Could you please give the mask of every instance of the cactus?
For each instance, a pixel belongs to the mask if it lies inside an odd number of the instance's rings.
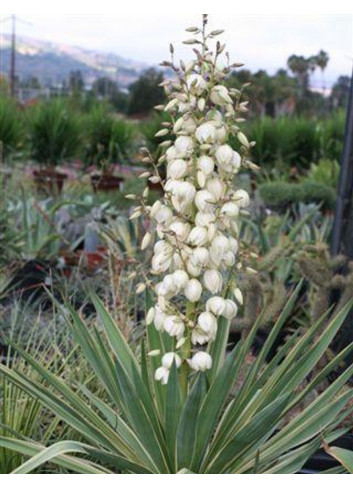
[[[298,256],[296,262],[300,271],[307,279],[310,285],[313,299],[311,310],[311,320],[316,321],[326,311],[332,306],[334,306],[331,314],[337,314],[350,299],[353,295],[353,262],[349,262],[348,258],[341,255],[334,257],[330,257],[328,246],[322,243],[311,246],[307,246]]]

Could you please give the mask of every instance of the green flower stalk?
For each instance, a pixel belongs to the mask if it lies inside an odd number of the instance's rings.
[[[207,17],[205,13],[201,29],[193,27],[186,30],[194,35],[184,43],[193,46],[196,59],[186,64],[181,61],[178,68],[174,61],[174,47],[170,47],[172,61],[161,63],[174,70],[176,77],[163,83],[168,99],[167,105],[157,108],[170,114],[172,123],[167,123],[155,136],[165,138],[161,146],[165,151],[156,164],[148,153],[145,160],[152,165],[153,171],[147,175],[151,182],[162,184],[164,191],[163,198],[150,207],[146,202],[147,192],[131,218],[137,217],[144,213],[154,222],[157,238],[150,232],[143,238],[142,249],[148,248],[154,241],[154,253],[151,265],[151,273],[162,278],[155,288],[158,303],[147,313],[147,324],[154,322],[155,327],[174,338],[174,351],[166,354],[155,374],[155,379],[167,384],[173,362],[182,372],[182,376],[187,378],[189,371],[205,371],[212,368],[212,358],[208,351],[199,351],[200,347],[207,348],[217,337],[219,317],[230,321],[237,315],[238,303],[242,301],[242,294],[235,284],[235,272],[242,268],[241,255],[238,240],[238,218],[250,204],[247,192],[237,186],[237,175],[241,168],[253,166],[246,158],[252,145],[239,127],[243,113],[247,111],[247,102],[241,102],[242,91],[227,88],[224,83],[227,76],[239,64],[230,64],[228,52],[222,61],[225,45],[215,40],[224,31],[216,30],[206,33]],[[238,149],[232,148],[228,141],[235,134],[239,143]],[[166,165],[166,180],[161,179],[158,169],[159,165]],[[229,298],[229,290],[233,290],[233,299]],[[210,43],[216,43],[212,49]]]

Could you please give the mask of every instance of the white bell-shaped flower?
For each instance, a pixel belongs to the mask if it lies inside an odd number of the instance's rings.
[[[207,228],[197,226],[191,230],[188,240],[191,245],[198,246],[202,246],[207,243]]]
[[[218,316],[222,315],[226,308],[226,301],[222,297],[216,296],[209,299],[206,304],[206,310],[212,313],[216,316]]]
[[[211,144],[215,141],[216,135],[216,130],[215,125],[209,122],[206,122],[198,127],[196,130],[195,134],[196,138],[200,144]]]
[[[170,370],[172,367],[173,363],[175,363],[177,368],[179,368],[181,365],[182,361],[179,355],[173,352],[169,352],[171,353],[166,353],[162,358],[162,366],[165,368]]]
[[[199,301],[202,294],[202,286],[200,282],[196,279],[191,279],[187,284],[184,289],[184,293],[186,298],[191,302],[197,302]]]
[[[192,74],[187,77],[187,86],[190,92],[196,95],[200,95],[205,91],[207,87],[207,83],[203,77],[201,75],[197,74]]]
[[[211,293],[216,294],[220,292],[222,288],[223,284],[223,281],[221,273],[218,270],[214,269],[209,269],[211,270],[206,270],[203,277],[204,284],[207,290],[209,290]]]
[[[176,140],[174,145],[176,150],[176,151],[178,157],[183,158],[189,157],[192,153],[194,146],[194,144],[192,138],[188,136],[179,136]]]
[[[164,322],[164,330],[172,337],[177,337],[178,339],[182,337],[184,333],[185,329],[185,326],[182,320],[177,316],[167,316]]]
[[[191,359],[188,363],[191,368],[196,371],[204,372],[211,369],[212,367],[212,358],[208,353],[204,352],[197,352]]]
[[[187,173],[188,167],[186,161],[181,159],[176,159],[168,163],[167,170],[167,177],[171,179],[180,179],[184,177]]]
[[[195,202],[195,204],[199,211],[206,212],[212,211],[213,207],[214,207],[215,199],[213,195],[209,191],[205,190],[201,190],[196,193]]]
[[[215,164],[214,165],[214,161],[211,157],[204,155],[198,159],[197,164],[197,168],[199,169],[207,176],[211,175],[213,173]]]
[[[168,382],[170,371],[170,370],[162,366],[157,369],[155,373],[155,379],[156,381],[160,381],[163,385],[166,385]]]

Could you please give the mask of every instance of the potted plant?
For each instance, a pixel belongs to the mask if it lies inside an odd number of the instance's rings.
[[[40,169],[34,171],[34,178],[39,188],[50,192],[62,190],[64,182],[68,176],[56,168],[64,161],[75,156],[80,144],[80,124],[77,116],[68,110],[63,101],[49,101],[41,104],[33,109],[30,113],[30,145],[32,158],[40,165]]]
[[[17,153],[20,150],[23,139],[23,125],[18,108],[12,100],[5,98],[0,98],[0,186],[5,186],[9,179],[12,172],[11,168],[4,166],[8,163],[11,163],[11,157]]]
[[[91,175],[91,181],[94,192],[103,191],[121,190],[124,179],[122,176],[114,174],[114,167],[116,163],[121,164],[125,161],[129,161],[129,147],[132,141],[133,135],[133,126],[125,121],[120,119],[115,118],[102,107],[96,107],[88,117],[86,124],[86,142],[85,146],[84,157],[86,164],[98,168],[98,171],[94,171]]]

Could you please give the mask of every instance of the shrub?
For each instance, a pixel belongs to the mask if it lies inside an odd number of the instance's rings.
[[[81,143],[81,126],[80,121],[77,115],[67,109],[66,105],[61,101],[51,101],[39,105],[28,113],[31,154],[35,161],[43,165],[55,166],[76,155]]]
[[[332,188],[336,189],[338,184],[340,171],[340,167],[339,163],[335,160],[326,159],[322,159],[316,164],[312,164],[308,173],[307,177],[310,181],[323,184]]]
[[[301,183],[272,182],[260,185],[259,188],[260,196],[268,206],[280,208],[278,210],[282,210],[287,206],[293,204],[297,204],[301,202],[308,203],[322,203],[324,209],[333,209],[335,201],[335,191],[326,185],[310,181],[306,181]]]
[[[344,116],[340,111],[325,120],[319,121],[297,117],[281,117],[277,119],[266,117],[249,123],[248,130],[250,139],[256,141],[256,145],[252,150],[252,156],[255,162],[266,169],[270,169],[279,164],[296,167],[300,171],[309,169],[311,163],[320,159],[325,158],[340,161],[343,144],[344,126]]]
[[[121,162],[125,160],[129,160],[129,152],[134,134],[134,128],[132,124],[122,120],[117,120],[102,107],[99,107],[94,109],[85,122],[85,144],[84,159],[86,164],[102,165],[114,162]]]
[[[334,189],[323,184],[310,181],[306,181],[301,184],[301,200],[305,203],[322,203],[324,209],[333,209],[335,204],[335,198],[336,194]]]
[[[20,146],[23,136],[23,127],[19,112],[14,102],[5,98],[0,98],[0,162],[2,157],[6,158],[17,150]]]

